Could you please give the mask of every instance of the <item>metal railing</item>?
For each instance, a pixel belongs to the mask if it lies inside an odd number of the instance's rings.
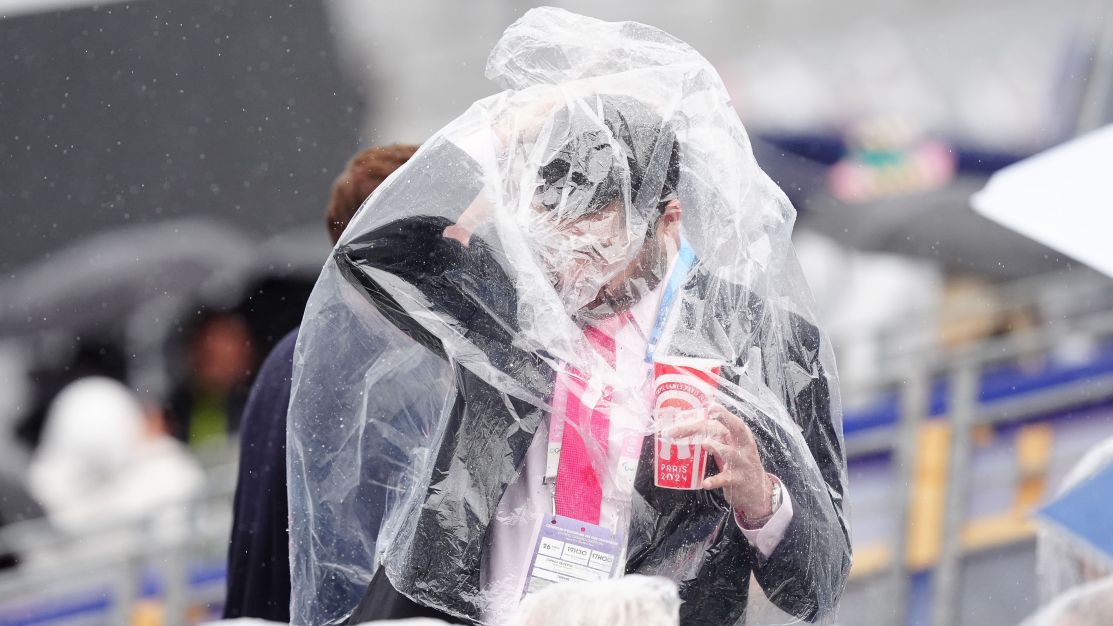
[[[982,374],[993,365],[1052,352],[1065,335],[1082,333],[1096,340],[1113,338],[1113,312],[1104,312],[1064,323],[1044,326],[1031,333],[993,339],[959,349],[911,355],[903,365],[872,382],[871,387],[879,393],[897,387],[900,398],[899,420],[893,426],[881,427],[848,442],[847,451],[850,458],[880,453],[891,453],[896,477],[893,495],[897,529],[888,575],[894,624],[906,624],[909,594],[908,539],[906,535],[912,503],[913,470],[917,460],[919,427],[931,416],[930,391],[935,381],[945,380],[947,393],[945,416],[951,430],[941,549],[933,576],[932,624],[951,626],[958,623],[962,563],[965,553],[960,539],[967,515],[969,465],[972,457],[972,429],[978,426],[997,426],[1047,415],[1059,410],[1113,400],[1113,374],[1048,387],[985,403],[979,397]]]
[[[225,559],[231,522],[232,497],[235,485],[235,462],[211,468],[207,474],[206,488],[196,497],[163,508],[158,517],[148,517],[97,527],[79,536],[66,536],[55,530],[44,520],[33,520],[0,528],[0,543],[20,555],[22,562],[16,567],[0,573],[0,618],[22,608],[31,614],[49,607],[60,598],[88,596],[91,588],[106,599],[105,607],[89,610],[106,612],[104,624],[128,624],[142,598],[145,579],[156,577],[164,625],[181,626],[187,623],[187,613],[190,603],[190,562],[201,556],[222,564]],[[165,511],[173,511],[176,522],[171,530],[157,528],[156,520],[165,521]],[[103,544],[116,545],[108,549],[89,549]]]

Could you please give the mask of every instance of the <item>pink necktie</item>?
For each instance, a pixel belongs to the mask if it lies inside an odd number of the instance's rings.
[[[555,506],[557,514],[593,524],[599,524],[602,498],[602,488],[597,472],[593,467],[591,454],[585,441],[587,435],[592,438],[596,450],[601,452],[605,462],[608,447],[611,388],[605,387],[602,398],[594,409],[584,405],[582,401],[588,377],[581,372],[575,370],[571,378],[578,379],[577,384],[570,384],[566,390],[566,408],[555,492]],[[588,327],[585,331],[585,336],[596,350],[607,359],[611,367],[615,365],[615,339],[594,327]]]

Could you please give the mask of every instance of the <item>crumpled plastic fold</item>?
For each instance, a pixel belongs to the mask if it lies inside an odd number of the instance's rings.
[[[1067,590],[1022,622],[1020,626],[1102,626],[1113,622],[1113,578],[1107,577],[1079,585]]]
[[[688,45],[657,29],[633,22],[607,23],[556,9],[533,9],[508,28],[490,55],[486,74],[505,90],[477,102],[424,143],[416,155],[367,199],[326,263],[306,309],[297,345],[288,426],[288,449],[293,623],[341,624],[354,609],[375,572],[383,568],[393,587],[411,599],[469,622],[505,623],[518,607],[537,528],[553,511],[549,448],[579,439],[600,494],[599,523],[624,537],[623,572],[665,577],[678,584],[681,624],[743,624],[752,574],[773,605],[803,621],[832,621],[851,565],[841,408],[832,349],[819,325],[789,239],[796,211],[754,160],[747,135],[714,68]],[[742,531],[746,516],[721,489],[699,489],[702,478],[720,473],[718,454],[710,454],[705,466],[669,464],[717,444],[752,447],[790,505],[776,523],[767,520],[757,541]],[[704,394],[699,402],[677,408],[663,383],[671,375]],[[693,490],[657,486],[672,471],[697,473]],[[700,433],[674,442],[667,425],[699,423]],[[749,480],[761,480],[760,470],[748,473],[729,456],[723,465]],[[570,418],[581,404],[590,417]],[[727,435],[710,423],[733,425]]]

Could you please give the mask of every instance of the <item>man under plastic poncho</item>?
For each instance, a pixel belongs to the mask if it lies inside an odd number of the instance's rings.
[[[751,574],[774,605],[805,621],[831,620],[849,569],[851,554],[844,505],[847,484],[833,355],[816,321],[789,239],[795,210],[754,161],[747,136],[713,67],[685,43],[641,23],[605,23],[555,9],[535,9],[508,28],[490,55],[486,74],[508,90],[479,101],[425,143],[418,153],[368,199],[327,262],[306,311],[297,349],[288,427],[294,623],[341,623],[360,605],[358,618],[394,617],[392,596],[469,622],[506,623],[523,596],[558,581],[603,579],[634,573],[666,576],[679,584],[684,624],[744,624]]]

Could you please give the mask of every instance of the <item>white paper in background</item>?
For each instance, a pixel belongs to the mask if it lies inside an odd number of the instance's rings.
[[[973,208],[984,216],[1113,277],[1113,241],[1109,238],[1113,228],[1113,125],[1103,128],[1003,169],[993,175],[983,190],[973,195],[971,201]]]

